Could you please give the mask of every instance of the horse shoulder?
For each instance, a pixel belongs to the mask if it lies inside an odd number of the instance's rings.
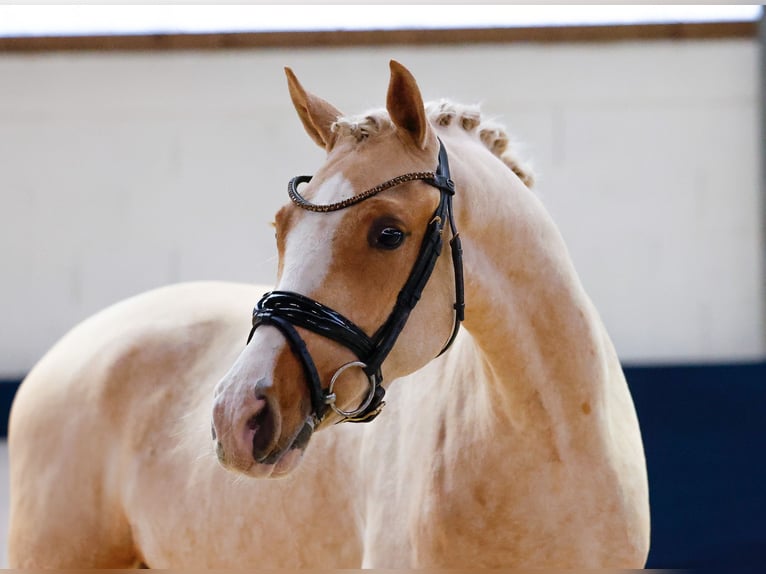
[[[248,325],[249,307],[261,291],[256,287],[222,283],[195,283],[162,288],[125,300],[91,317],[71,330],[41,359],[22,384],[15,398],[9,423],[9,447],[12,491],[10,556],[17,564],[128,564],[132,558],[131,533],[123,505],[126,462],[139,452],[150,453],[167,445],[171,425],[214,384],[238,347],[217,359],[212,357],[239,337],[243,345]],[[52,541],[66,538],[68,525],[73,519],[82,525],[81,546],[71,545],[64,557],[62,548],[55,550]],[[201,389],[194,386],[195,380],[202,380]],[[115,554],[125,554],[112,560]]]

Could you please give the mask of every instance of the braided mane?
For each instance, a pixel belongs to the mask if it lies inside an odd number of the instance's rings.
[[[534,175],[531,169],[515,152],[511,146],[511,141],[504,126],[493,121],[483,118],[478,105],[465,105],[445,100],[427,103],[425,107],[429,121],[436,126],[460,125],[466,132],[473,134],[496,156],[517,175],[526,186],[530,188],[534,185]],[[349,136],[361,140],[369,136],[377,134],[386,129],[393,129],[393,125],[385,110],[375,110],[360,116],[339,118],[332,126],[333,131],[342,136]]]

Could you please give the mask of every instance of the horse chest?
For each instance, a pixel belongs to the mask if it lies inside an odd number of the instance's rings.
[[[524,523],[520,518],[523,492],[501,466],[490,463],[485,465],[478,465],[466,473],[466,468],[436,466],[424,486],[420,503],[413,516],[411,534],[413,538],[413,558],[419,566],[451,566],[456,564],[478,567],[508,566],[514,562],[513,556],[519,552],[520,544],[527,535]]]
[[[429,568],[456,567],[513,567],[528,564],[565,563],[564,557],[553,554],[579,553],[584,544],[577,540],[563,540],[580,520],[568,481],[569,472],[560,461],[546,459],[548,450],[519,441],[515,444],[497,445],[489,449],[468,448],[458,451],[436,448],[431,444],[420,452],[409,451],[393,477],[377,482],[374,496],[376,500],[369,505],[365,567]],[[584,542],[590,535],[586,527],[578,534]]]

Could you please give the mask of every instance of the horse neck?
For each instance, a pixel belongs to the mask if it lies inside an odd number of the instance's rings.
[[[615,354],[601,323],[576,274],[560,233],[534,193],[527,189],[509,169],[483,148],[470,150],[478,157],[458,156],[454,162],[455,180],[464,182],[458,210],[465,255],[466,297],[465,329],[471,333],[476,372],[484,392],[474,394],[484,398],[486,407],[496,416],[487,417],[527,433],[534,429],[544,430],[545,437],[559,454],[567,451],[572,441],[588,440],[587,426],[602,406],[608,379],[622,375]]]

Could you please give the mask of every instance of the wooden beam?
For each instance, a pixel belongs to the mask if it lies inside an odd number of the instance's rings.
[[[22,37],[0,38],[0,52],[115,51],[162,51],[297,48],[345,48],[359,46],[487,44],[522,43],[573,43],[663,40],[702,40],[758,37],[758,22],[715,22],[711,23],[637,24],[633,25],[455,29],[408,29],[400,30],[276,32],[184,34],[147,34],[125,35]]]

